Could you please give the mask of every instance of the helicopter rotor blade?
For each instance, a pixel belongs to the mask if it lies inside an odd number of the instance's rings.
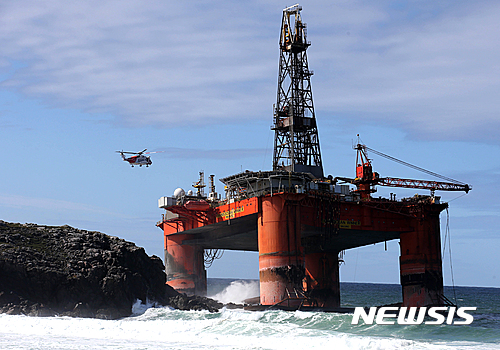
[[[149,152],[144,152],[148,149],[144,149],[143,151],[139,152],[134,152],[118,151],[115,152],[119,153],[123,155],[124,154],[131,154],[140,155],[144,154],[157,153],[163,152],[165,151]]]
[[[143,152],[132,152],[120,151],[116,151],[117,153],[124,154],[140,154]]]

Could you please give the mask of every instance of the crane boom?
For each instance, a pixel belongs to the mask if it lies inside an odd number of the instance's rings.
[[[471,188],[466,184],[461,184],[445,182],[431,181],[410,179],[394,178],[388,177],[380,178],[377,180],[377,184],[380,185],[392,187],[417,188],[418,189],[429,189],[432,191],[438,190],[447,191],[465,191],[467,194]]]
[[[388,159],[396,161],[401,164],[406,165],[431,175],[439,177],[443,179],[453,181],[451,182],[444,182],[424,180],[409,179],[386,177],[380,177],[378,173],[373,171],[371,161],[368,157],[366,152],[369,148],[362,144],[358,143],[355,147],[357,151],[356,166],[356,179],[343,178],[337,177],[334,181],[344,181],[356,185],[358,189],[354,192],[358,192],[363,200],[370,200],[370,193],[376,192],[375,185],[379,185],[393,187],[411,188],[422,189],[430,189],[432,196],[436,190],[445,191],[463,191],[467,193],[473,188],[470,185],[454,180],[415,166],[379,152],[372,149],[369,150]]]

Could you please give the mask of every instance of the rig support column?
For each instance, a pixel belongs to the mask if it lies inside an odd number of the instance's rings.
[[[441,250],[439,215],[442,210],[446,208],[447,204],[421,204],[415,208],[417,217],[414,221],[415,231],[400,234],[400,246],[401,250],[400,263],[400,270],[403,299],[403,306],[410,307],[418,307],[444,304],[443,293],[443,284]]]
[[[339,272],[338,253],[334,253],[318,252],[318,253],[305,254],[306,284],[306,289],[309,293],[309,296],[317,302],[317,306],[327,308],[340,307],[340,291]]]
[[[206,271],[204,265],[204,251],[203,247],[186,245],[181,242],[192,235],[176,233],[193,228],[197,226],[193,219],[189,219],[170,223],[164,223],[165,255],[165,263],[167,279],[167,283],[177,291],[189,295],[197,295],[206,296],[207,284]],[[173,224],[177,227],[170,226]]]
[[[297,200],[302,195],[286,194],[277,194],[261,197],[261,210],[258,217],[259,274],[260,280],[260,304],[265,305],[272,305],[290,298],[301,297],[298,291],[302,291],[302,285],[305,274],[303,255],[300,240],[300,218]],[[301,302],[296,299],[280,303],[284,306],[297,306]]]

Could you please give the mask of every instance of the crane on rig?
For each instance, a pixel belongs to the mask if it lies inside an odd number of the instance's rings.
[[[403,161],[370,148],[359,142],[359,134],[358,137],[358,142],[354,148],[357,152],[356,161],[356,178],[336,177],[333,182],[341,181],[358,186],[354,192],[359,193],[362,200],[369,200],[370,194],[376,192],[375,185],[394,187],[424,189],[429,189],[433,198],[436,190],[445,191],[463,191],[467,193],[473,188],[469,185],[464,183],[441,175],[427,170]],[[448,181],[435,181],[411,179],[388,177],[380,177],[379,173],[373,171],[371,161],[368,157],[367,152],[368,150],[378,155],[397,162],[404,165],[442,179]]]

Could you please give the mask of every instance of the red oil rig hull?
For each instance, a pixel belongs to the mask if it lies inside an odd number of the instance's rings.
[[[260,304],[265,305],[280,305],[292,307],[309,306],[331,308],[340,307],[339,253],[353,248],[395,239],[399,239],[401,248],[400,267],[403,306],[421,306],[440,305],[444,304],[439,221],[439,214],[448,205],[436,203],[432,197],[424,196],[405,201],[386,200],[352,201],[350,197],[340,194],[327,194],[319,192],[291,193],[276,188],[276,192],[211,207],[203,211],[176,204],[165,208],[177,217],[163,220],[157,224],[164,232],[168,284],[180,291],[189,294],[203,294],[206,290],[206,272],[203,262],[203,251],[211,249],[259,251]]]
[[[443,286],[439,215],[448,206],[433,195],[436,190],[468,191],[470,187],[466,184],[406,179],[382,178],[374,171],[367,155],[368,148],[357,142],[356,178],[324,177],[310,79],[313,74],[309,69],[306,52],[311,43],[306,40],[306,26],[301,17],[301,6],[295,5],[283,10],[280,38],[280,58],[277,101],[274,107],[274,147],[272,171],[244,172],[221,179],[225,186],[225,199],[220,199],[215,190],[213,174],[210,178],[210,194],[205,198],[203,172],[194,186],[199,191],[194,195],[178,189],[173,197],[161,197],[159,207],[168,210],[158,225],[164,232],[165,255],[167,283],[179,291],[189,294],[204,294],[207,288],[204,258],[217,257],[217,249],[259,251],[260,304],[287,308],[316,307],[328,309],[340,307],[339,265],[343,252],[349,249],[396,239],[400,241],[400,277],[403,306],[421,306],[442,305],[447,302],[443,294]],[[430,189],[431,196],[416,196],[401,200],[370,197],[376,185]]]

